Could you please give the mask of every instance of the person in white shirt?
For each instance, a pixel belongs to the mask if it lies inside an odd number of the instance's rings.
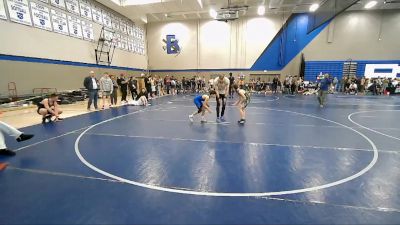
[[[172,95],[176,95],[177,93],[176,87],[177,85],[176,81],[173,75],[171,78],[171,83],[170,81],[171,87],[171,89]]]
[[[399,83],[400,82],[396,79],[395,78],[392,82],[392,84],[395,88]]]
[[[230,82],[228,78],[223,75],[219,75],[214,81],[214,85],[216,93],[216,97],[217,105],[216,109],[217,113],[217,122],[225,121],[224,116],[226,104],[226,96],[229,92],[229,88]],[[220,112],[221,104],[222,102],[222,108]]]
[[[102,95],[102,104],[103,102],[102,109],[106,108],[105,107],[105,104],[107,98],[107,100],[110,108],[112,106],[110,101],[111,97],[110,97],[113,92],[114,87],[113,82],[110,77],[108,73],[104,73],[103,77],[100,80],[100,88]]]
[[[208,80],[209,87],[208,88],[209,90],[214,89],[214,79],[210,78],[209,82]]]
[[[356,83],[354,82],[352,82],[349,87],[349,93],[352,94],[357,94],[357,92],[358,88]]]
[[[151,92],[150,94],[152,98],[154,98],[156,94],[156,81],[154,77],[152,76],[151,75],[149,79],[151,86]]]
[[[382,77],[378,77],[377,81],[376,79],[377,85],[377,90],[379,95],[381,95],[383,92],[383,87],[382,89],[383,83],[383,82],[381,78]]]
[[[144,106],[151,105],[147,102],[149,101],[147,100],[146,96],[141,96],[138,100],[134,101],[136,100],[131,100],[126,102],[128,103],[123,103],[123,105],[127,104],[125,105],[138,106]]]

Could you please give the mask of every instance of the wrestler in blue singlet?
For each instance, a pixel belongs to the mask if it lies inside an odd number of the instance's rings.
[[[198,109],[200,113],[203,105],[204,100],[202,95],[199,95],[194,98],[194,103]]]

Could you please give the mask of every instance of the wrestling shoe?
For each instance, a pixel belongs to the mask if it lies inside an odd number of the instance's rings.
[[[59,122],[65,120],[62,118],[58,118],[54,119],[54,122]]]
[[[0,151],[0,155],[9,156],[14,156],[17,154],[13,151],[8,149],[1,149]]]
[[[31,138],[35,136],[31,134],[22,134],[16,139],[18,143],[19,142],[20,142],[31,139]]]
[[[48,115],[42,118],[42,123],[51,122],[52,115]]]
[[[237,122],[240,124],[244,124],[246,122],[244,121],[246,120],[242,119]]]

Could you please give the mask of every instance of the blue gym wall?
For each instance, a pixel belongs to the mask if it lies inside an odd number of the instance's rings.
[[[324,24],[310,33],[307,33],[308,27],[308,21],[309,19],[307,14],[293,14],[288,20],[275,37],[256,61],[251,68],[252,71],[261,71],[265,70],[274,71],[280,71],[310,43],[329,23],[329,22],[324,23]]]

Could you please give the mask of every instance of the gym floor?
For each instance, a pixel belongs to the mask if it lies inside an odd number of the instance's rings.
[[[229,100],[226,113],[227,122],[216,124],[215,101],[211,102],[214,113],[207,115],[208,123],[189,123],[187,116],[196,109],[193,103],[193,96],[174,97],[170,96],[154,100],[149,108],[127,106],[71,117],[62,122],[36,125],[24,128],[23,132],[35,134],[35,138],[22,144],[8,139],[9,147],[17,150],[17,156],[10,158],[1,157],[0,162],[9,162],[9,167],[0,173],[0,224],[131,224],[135,223],[146,224],[400,224],[400,126],[398,120],[400,113],[400,97],[338,96],[330,95],[326,108],[320,109],[315,96],[252,96],[252,102],[247,109],[247,124],[237,125],[238,115],[237,109],[231,106],[233,100]]]

